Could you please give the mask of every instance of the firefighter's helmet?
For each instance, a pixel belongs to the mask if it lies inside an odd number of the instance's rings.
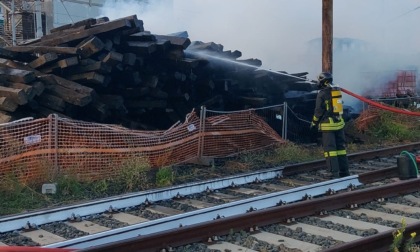
[[[323,72],[319,74],[318,79],[318,86],[321,87],[325,85],[327,83],[332,83],[333,79],[332,74],[328,72]]]

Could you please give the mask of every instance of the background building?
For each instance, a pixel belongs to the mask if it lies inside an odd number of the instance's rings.
[[[79,21],[84,19],[97,17],[101,14],[101,9],[105,4],[116,2],[116,0],[30,0],[0,0],[0,45],[9,45],[18,44],[24,41],[40,37],[49,33],[52,28]]]

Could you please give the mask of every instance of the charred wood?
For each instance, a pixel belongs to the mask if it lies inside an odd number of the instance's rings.
[[[4,77],[7,80],[13,82],[29,83],[35,80],[36,78],[36,74],[35,76],[34,72],[18,69],[0,67],[0,76]]]
[[[44,93],[43,95],[36,98],[35,100],[41,105],[52,110],[60,112],[64,112],[66,106],[65,101],[61,98],[57,96],[48,93]]]
[[[10,112],[14,112],[18,108],[18,104],[9,97],[1,96],[0,97],[0,110]],[[1,118],[0,120],[1,122]]]
[[[48,63],[58,60],[58,55],[55,53],[47,53],[45,54],[40,56],[35,60],[29,63],[28,65],[33,68],[37,68],[42,66]]]
[[[12,116],[6,112],[0,111],[0,123],[5,123],[9,122],[13,120]]]
[[[19,105],[23,105],[27,103],[28,103],[28,98],[24,90],[22,89],[17,89],[8,87],[0,86],[0,96],[9,98],[14,102]]]

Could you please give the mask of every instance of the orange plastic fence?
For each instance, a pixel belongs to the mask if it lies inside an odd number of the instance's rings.
[[[125,164],[145,160],[153,167],[159,167],[186,162],[203,156],[210,157],[219,157],[228,156],[239,152],[256,149],[284,141],[265,121],[252,110],[248,110],[227,114],[219,115],[201,119],[193,112],[187,115],[185,122],[176,124],[166,131],[146,131],[132,130],[115,125],[93,123],[62,118],[52,115],[45,119],[26,120],[0,125],[0,181],[4,178],[11,175],[17,178],[22,182],[35,181],[45,182],[51,180],[58,174],[72,174],[86,180],[110,177],[116,174]]]

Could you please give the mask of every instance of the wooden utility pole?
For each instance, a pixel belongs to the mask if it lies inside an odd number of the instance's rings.
[[[333,55],[332,51],[333,43],[333,0],[322,0],[322,72],[328,72],[332,73],[333,67]]]

